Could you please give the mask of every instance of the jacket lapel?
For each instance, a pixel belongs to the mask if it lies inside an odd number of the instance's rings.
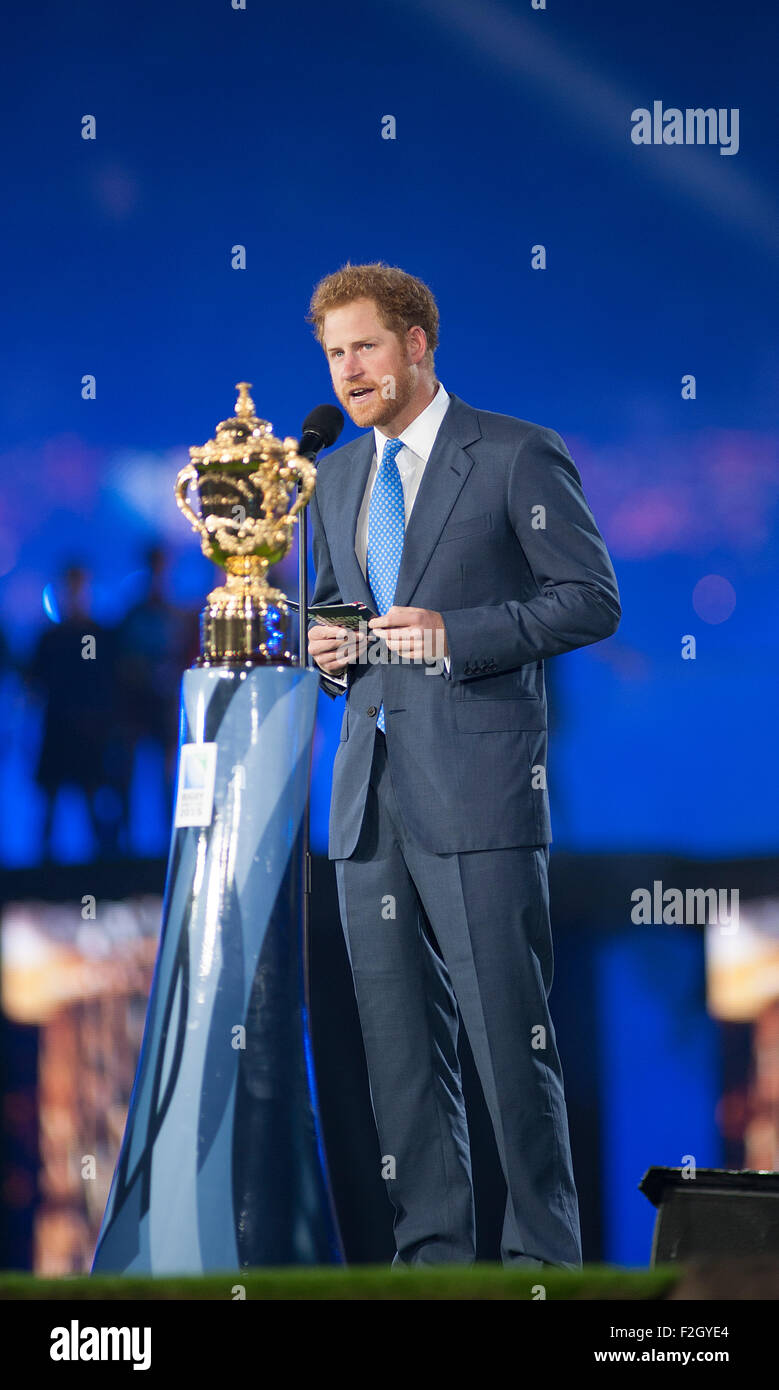
[[[450,403],[435,439],[434,445],[427,462],[407,526],[394,600],[394,606],[408,606],[420,581],[448,517],[473,465],[473,460],[465,451],[465,446],[481,438],[477,412],[450,392]]]
[[[371,430],[354,442],[351,457],[340,471],[337,480],[341,484],[340,511],[342,522],[331,542],[331,554],[341,593],[345,602],[360,601],[373,610],[376,606],[376,601],[359,565],[355,550],[355,537],[358,518],[375,449],[375,435]]]

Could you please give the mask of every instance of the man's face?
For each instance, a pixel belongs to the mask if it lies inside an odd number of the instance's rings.
[[[323,321],[323,343],[336,396],[355,424],[363,428],[381,427],[399,416],[414,395],[418,380],[417,366],[411,362],[409,348],[390,330],[381,323],[375,302],[369,299],[360,299],[328,312]]]

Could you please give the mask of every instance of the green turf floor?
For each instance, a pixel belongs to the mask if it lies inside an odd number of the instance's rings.
[[[677,1264],[648,1269],[625,1269],[620,1267],[591,1265],[576,1273],[555,1269],[537,1271],[507,1270],[500,1264],[481,1263],[468,1267],[445,1266],[433,1269],[395,1270],[374,1266],[265,1269],[200,1276],[79,1276],[47,1278],[11,1271],[0,1271],[0,1300],[232,1300],[242,1297],[257,1300],[527,1300],[540,1297],[538,1287],[542,1285],[547,1299],[566,1300],[662,1299],[667,1296],[685,1271]]]

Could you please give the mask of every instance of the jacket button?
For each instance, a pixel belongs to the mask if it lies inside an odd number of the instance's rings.
[[[377,707],[372,705],[367,710],[367,715],[371,717],[376,716],[377,712]]]

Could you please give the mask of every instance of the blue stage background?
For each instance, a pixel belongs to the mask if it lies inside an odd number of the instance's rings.
[[[304,318],[316,279],[344,263],[382,259],[419,275],[435,292],[442,317],[438,377],[468,403],[553,427],[569,446],[617,570],[625,616],[612,640],[547,664],[554,728],[549,758],[555,852],[671,853],[711,862],[777,854],[776,678],[779,673],[776,275],[779,240],[773,142],[776,19],[760,1],[600,6],[419,0],[338,12],[316,4],[140,3],[114,9],[85,0],[74,9],[44,2],[8,15],[2,105],[7,139],[3,250],[6,327],[0,376],[0,621],[7,645],[1,691],[7,730],[0,761],[0,863],[11,869],[37,865],[44,804],[34,776],[45,711],[24,677],[41,630],[59,618],[61,568],[78,556],[91,573],[90,612],[110,630],[144,590],[143,549],[160,542],[169,556],[168,594],[192,620],[215,576],[171,498],[176,471],[233,408],[236,381],[250,379],[257,408],[281,435],[297,434],[310,407],[332,398],[325,359]],[[700,991],[686,995],[693,1051],[646,1054],[639,1087],[601,1047],[602,1138],[633,1134],[636,1160],[604,1187],[603,1255],[623,1262],[646,1262],[649,1209],[634,1187],[646,1163],[678,1163],[694,1141],[699,1164],[723,1161],[712,1113],[719,1059]],[[680,1004],[641,984],[643,947],[625,909],[623,945],[608,947],[597,969],[611,1026],[660,1041]],[[740,150],[729,157],[714,146],[635,146],[630,139],[632,109],[668,106],[740,108]],[[164,856],[170,832],[160,747],[142,738],[134,749],[128,855]],[[326,854],[329,778],[342,710],[321,694],[312,793],[312,848]],[[52,842],[55,862],[88,862],[96,847],[83,799],[72,788],[59,795]],[[670,969],[703,974],[702,942],[656,938]],[[276,577],[293,596],[297,570],[293,553]],[[547,269],[531,269],[531,247],[546,246]],[[96,117],[96,141],[80,138],[84,115]],[[246,247],[246,270],[230,268],[234,246]],[[95,374],[96,399],[81,399],[84,375]],[[682,399],[685,374],[696,377],[696,399]],[[382,139],[384,116],[396,117],[396,139]],[[696,660],[681,659],[686,636],[697,640]]]

